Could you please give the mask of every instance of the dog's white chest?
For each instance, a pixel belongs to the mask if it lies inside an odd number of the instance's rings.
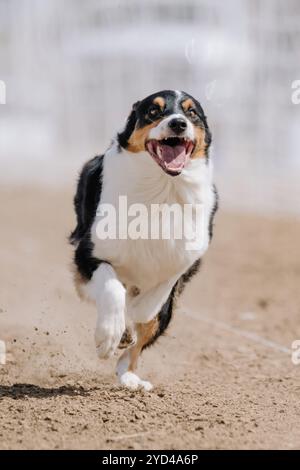
[[[98,208],[112,209],[108,222],[115,225],[115,231],[110,228],[109,235],[106,239],[99,238],[99,222],[101,217],[97,216],[92,228],[92,240],[94,244],[94,257],[110,262],[116,271],[120,280],[128,287],[137,286],[140,291],[144,292],[181,274],[197,259],[203,254],[208,245],[209,237],[208,233],[209,219],[213,203],[212,190],[208,175],[207,168],[196,168],[185,176],[180,175],[174,178],[164,174],[161,170],[147,155],[133,155],[126,153],[119,154],[113,149],[106,154],[102,182],[102,192]],[[188,227],[184,226],[184,205],[188,205],[191,217],[188,217],[189,223],[197,227],[199,249],[188,249],[184,231]],[[170,211],[170,227],[165,225],[168,218],[167,212],[161,212],[162,204],[166,209],[175,204],[175,212]],[[202,214],[198,217],[195,209],[196,205],[201,206]],[[178,217],[180,207],[183,218]],[[156,235],[159,228],[159,238],[155,240]],[[160,238],[163,232],[165,239]],[[174,233],[179,237],[174,239]]]

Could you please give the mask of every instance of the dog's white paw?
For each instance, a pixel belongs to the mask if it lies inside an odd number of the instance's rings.
[[[117,349],[125,329],[125,324],[124,320],[119,317],[113,317],[108,322],[107,318],[104,324],[98,322],[95,333],[95,337],[96,349],[98,357],[105,359],[111,357]]]
[[[128,371],[128,372],[123,373],[119,378],[121,385],[132,390],[136,390],[140,388],[144,389],[144,390],[148,391],[152,390],[153,386],[150,382],[142,380],[135,374],[132,372]]]

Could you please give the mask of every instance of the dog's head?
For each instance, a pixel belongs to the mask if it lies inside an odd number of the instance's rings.
[[[180,174],[190,160],[208,158],[208,149],[211,142],[211,135],[204,112],[199,102],[191,96],[184,92],[166,90],[153,94],[134,104],[123,131],[117,135],[120,146],[130,152],[137,153],[146,151],[165,172],[173,176]]]

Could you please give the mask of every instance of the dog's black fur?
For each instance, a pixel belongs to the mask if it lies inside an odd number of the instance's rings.
[[[96,156],[91,160],[85,164],[80,175],[74,200],[74,206],[77,219],[77,225],[75,229],[69,237],[70,243],[76,246],[74,257],[74,261],[81,276],[85,279],[90,280],[94,272],[102,261],[92,256],[93,247],[90,230],[95,217],[98,204],[101,196],[102,182],[103,155],[100,156]]]

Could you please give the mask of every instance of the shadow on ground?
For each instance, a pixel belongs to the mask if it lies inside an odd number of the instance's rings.
[[[80,386],[62,386],[55,388],[51,388],[41,387],[37,385],[19,383],[21,384],[15,384],[11,386],[0,385],[0,399],[5,397],[9,397],[15,399],[22,399],[26,397],[31,398],[48,398],[62,396],[89,396],[90,390],[87,390]]]

